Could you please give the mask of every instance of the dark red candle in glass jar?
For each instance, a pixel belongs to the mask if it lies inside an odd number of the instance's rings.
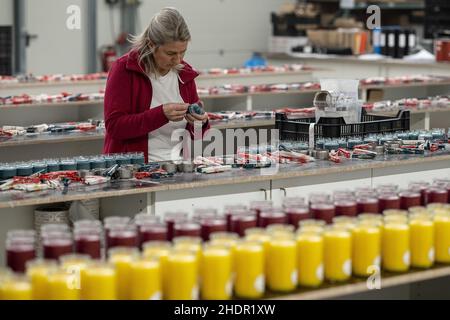
[[[143,223],[138,227],[139,233],[140,248],[143,244],[144,243],[148,241],[167,241],[168,235],[168,228],[166,224],[162,223],[152,222],[154,223]]]
[[[284,211],[287,217],[287,223],[294,226],[294,228],[297,228],[300,221],[312,218],[312,214],[307,206],[297,206],[293,207],[285,207]]]
[[[174,237],[186,236],[195,237],[201,237],[201,228],[200,224],[194,222],[190,222],[186,221],[187,222],[179,222],[175,223],[174,230]]]
[[[240,237],[246,236],[245,235],[245,230],[250,228],[254,228],[257,227],[257,222],[256,215],[254,214],[234,214],[231,218],[231,232],[237,233]]]
[[[422,197],[420,193],[419,192],[411,191],[400,192],[399,197],[400,197],[401,209],[406,210],[407,210],[411,207],[417,206],[421,206],[422,201]]]
[[[167,240],[170,241],[175,237],[174,228],[176,223],[178,222],[187,221],[188,217],[188,214],[184,212],[171,212],[165,214],[164,220],[167,226]]]
[[[221,218],[217,217],[215,218],[207,218],[201,219],[200,223],[201,225],[201,236],[204,241],[209,241],[210,239],[210,235],[215,232],[225,232],[228,230],[227,227],[227,222],[225,218]]]
[[[287,218],[285,213],[280,209],[281,210],[275,210],[263,211],[260,213],[259,224],[260,227],[265,228],[270,225],[275,224],[286,224],[287,222]]]
[[[101,259],[101,238],[100,233],[88,232],[75,231],[74,239],[75,239],[75,253],[85,254],[89,256],[93,259]]]
[[[436,187],[432,187],[427,189],[426,194],[427,192],[427,202],[428,204],[433,203],[447,203],[448,201],[448,191],[444,188]]]
[[[328,224],[332,224],[332,220],[335,215],[335,208],[334,204],[328,203],[322,203],[318,202],[320,203],[312,203],[310,209],[314,219],[323,220]]]
[[[400,209],[401,207],[401,203],[400,198],[397,194],[393,193],[387,193],[383,194],[380,194],[378,197],[379,205],[379,209],[381,213],[385,210],[390,209]]]
[[[335,208],[335,212],[336,216],[355,216],[358,214],[358,210],[356,201],[349,199],[347,200],[337,200],[334,202]]]
[[[43,244],[43,254],[45,259],[57,260],[62,256],[68,254],[73,253],[73,243],[72,239],[68,238],[64,238],[50,238],[44,239]]]
[[[138,244],[138,236],[137,232],[135,228],[131,226],[125,226],[122,228],[117,228],[109,231],[108,237],[107,241],[109,245],[108,249],[115,247],[136,247]]]
[[[24,273],[26,269],[26,264],[27,262],[36,258],[35,249],[35,244],[34,240],[26,239],[14,238],[12,239],[8,239],[6,243],[6,259],[7,265],[12,271],[20,273]]]
[[[377,198],[369,197],[361,197],[363,198],[358,198],[357,201],[358,214],[365,213],[379,213],[379,203]]]
[[[448,183],[446,187],[447,191],[448,204],[449,202],[450,204],[450,183]]]
[[[271,201],[265,200],[263,201],[255,201],[250,204],[250,210],[254,212],[256,216],[257,225],[260,225],[260,215],[262,211],[266,211],[271,210],[273,206],[273,202]]]
[[[243,205],[235,204],[237,205],[226,205],[224,209],[224,216],[226,220],[227,224],[227,230],[230,231],[231,229],[231,217],[234,213],[235,212],[241,212],[245,211],[249,212],[247,209],[247,207]]]
[[[425,182],[413,182],[409,184],[409,189],[412,191],[420,193],[421,197],[421,206],[426,206],[428,203],[428,195],[427,190],[429,187],[429,183]]]

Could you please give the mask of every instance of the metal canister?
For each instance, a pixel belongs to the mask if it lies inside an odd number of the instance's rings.
[[[171,162],[167,162],[162,164],[162,168],[168,173],[172,173],[172,174],[177,172],[177,165],[175,163]]]
[[[317,152],[317,158],[320,160],[328,160],[329,156],[329,152],[326,150],[321,150]]]
[[[131,165],[124,165],[126,166],[122,166],[117,170],[119,171],[119,175],[120,179],[129,179],[133,178],[134,172],[134,167]]]
[[[384,154],[385,150],[384,146],[376,146],[374,151],[379,155],[380,155]]]

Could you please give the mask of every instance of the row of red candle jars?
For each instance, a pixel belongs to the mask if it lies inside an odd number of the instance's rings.
[[[91,259],[101,259],[102,256],[101,251],[103,235],[102,226],[100,221],[96,220],[81,220],[74,223],[74,233],[75,251],[76,253],[88,255]]]
[[[7,265],[12,271],[21,273],[25,272],[27,262],[32,260],[36,258],[36,235],[35,231],[31,230],[13,230],[7,232],[6,243],[6,261]]]
[[[427,182],[420,181],[418,182],[411,182],[409,185],[409,189],[416,192],[420,192],[421,196],[421,205],[424,206],[428,204],[435,203],[450,203],[450,180],[444,179],[436,179],[433,185],[431,185]]]
[[[296,228],[298,227],[300,221],[313,218],[310,211],[309,206],[305,203],[304,198],[300,197],[290,198],[288,197],[283,200],[283,210],[286,215],[286,222]]]
[[[435,179],[434,181],[434,185],[439,187],[447,191],[447,203],[450,203],[450,178],[445,179],[445,178],[443,179]]]

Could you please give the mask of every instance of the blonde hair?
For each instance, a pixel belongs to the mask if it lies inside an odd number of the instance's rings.
[[[185,21],[181,14],[174,8],[170,7],[166,7],[153,16],[149,25],[140,35],[135,36],[131,36],[129,40],[132,44],[132,48],[138,52],[139,58],[139,64],[145,68],[145,72],[150,75],[151,74],[159,75],[153,53],[159,47],[165,44],[178,41],[182,42],[191,40],[191,36],[189,30]],[[182,69],[183,65],[174,66],[174,70],[178,71]],[[153,48],[149,47],[153,43]]]

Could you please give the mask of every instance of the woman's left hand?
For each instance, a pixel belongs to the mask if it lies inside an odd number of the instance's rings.
[[[193,125],[195,121],[196,122],[197,122],[201,121],[203,125],[204,124],[208,121],[208,115],[206,112],[202,115],[196,114],[187,114],[186,113],[185,118],[188,122],[189,123]]]

